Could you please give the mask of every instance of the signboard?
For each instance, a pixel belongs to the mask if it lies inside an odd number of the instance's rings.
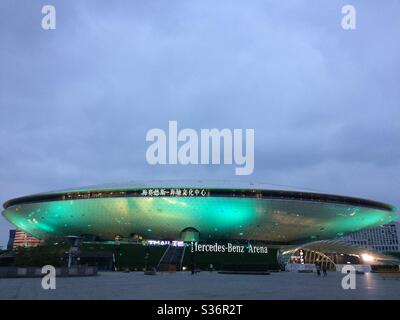
[[[157,196],[164,197],[204,197],[209,196],[209,192],[205,189],[179,188],[170,188],[172,189],[164,188],[154,188],[150,189],[143,189],[141,193],[141,196],[152,197],[159,197]]]

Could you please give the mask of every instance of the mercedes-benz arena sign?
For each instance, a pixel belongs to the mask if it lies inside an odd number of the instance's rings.
[[[186,183],[160,182],[123,185],[100,186],[44,193],[12,199],[4,203],[3,214],[8,221],[29,234],[40,239],[64,238],[69,235],[83,236],[88,235],[104,240],[113,240],[117,237],[164,240],[179,240],[183,230],[190,228],[198,231],[200,240],[224,239],[259,240],[282,244],[339,237],[351,232],[391,222],[398,217],[395,207],[384,203],[364,199],[297,190],[280,190],[284,188],[249,185],[236,186],[223,184],[212,187],[207,182]]]

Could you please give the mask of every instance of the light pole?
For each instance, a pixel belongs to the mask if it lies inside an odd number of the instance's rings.
[[[72,264],[72,257],[73,253],[77,253],[79,251],[79,247],[81,244],[82,237],[70,235],[66,237],[70,246],[68,256],[68,268],[70,268]]]

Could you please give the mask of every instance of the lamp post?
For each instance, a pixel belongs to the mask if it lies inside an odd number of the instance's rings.
[[[113,254],[114,264],[114,271],[117,271],[117,257],[119,257],[121,255],[120,250],[120,244],[121,236],[117,235],[116,234],[114,242],[115,248],[115,254]]]
[[[150,252],[150,248],[147,246],[146,245],[145,252],[145,270],[143,271],[147,271],[148,269],[148,263]]]
[[[79,250],[79,245],[80,247],[82,238],[78,236],[68,235],[66,238],[70,246],[68,256],[68,268],[70,268],[72,264],[73,254],[77,253]]]

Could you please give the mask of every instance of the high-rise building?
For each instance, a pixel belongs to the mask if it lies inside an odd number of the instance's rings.
[[[15,230],[14,231],[14,238],[13,240],[11,249],[15,249],[18,247],[34,247],[42,244],[44,242],[43,241],[28,235],[28,234],[22,231],[22,230],[17,229]],[[10,247],[11,235],[11,231],[13,231],[14,230],[10,230],[10,238],[8,246],[9,245]]]
[[[345,241],[349,243],[367,248],[369,250],[374,250],[380,252],[400,252],[400,224],[397,222],[393,222],[388,224],[383,225],[373,228],[366,229],[352,233],[345,237]]]

